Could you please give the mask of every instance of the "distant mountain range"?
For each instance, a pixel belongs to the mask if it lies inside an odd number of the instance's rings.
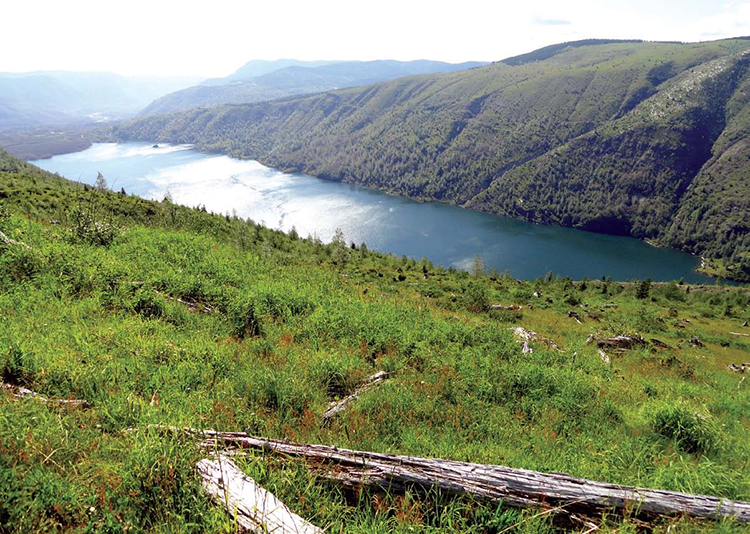
[[[199,85],[180,90],[157,99],[141,112],[142,116],[167,113],[200,107],[208,107],[226,104],[245,104],[368,84],[412,75],[459,71],[485,65],[481,62],[470,62],[455,64],[436,61],[421,60],[404,62],[392,60],[364,61],[322,61],[308,62],[284,59],[276,61],[251,61],[226,78],[208,80]]]
[[[83,73],[59,71],[40,71],[27,73],[0,73],[0,130],[44,126],[65,125],[131,117],[157,97],[199,82],[200,78],[188,77],[125,77],[110,73],[98,72]]]
[[[254,159],[278,168],[386,190],[419,199],[443,201],[537,222],[638,237],[705,256],[717,273],[750,280],[750,39],[734,39],[692,44],[622,41],[590,41],[564,43],[467,71],[407,77],[383,83],[270,102],[218,107],[138,119],[115,128],[118,138],[193,143],[199,148]]]

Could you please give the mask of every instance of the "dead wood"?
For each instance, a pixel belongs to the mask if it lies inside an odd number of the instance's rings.
[[[650,338],[650,342],[654,347],[662,349],[671,349],[671,347],[665,343],[655,338]]]
[[[597,482],[557,473],[544,473],[495,465],[490,465],[359,451],[314,444],[298,444],[249,436],[243,432],[191,431],[205,439],[203,446],[212,450],[219,446],[235,449],[235,454],[242,454],[244,450],[253,450],[305,459],[313,470],[324,478],[335,481],[345,487],[355,489],[367,486],[398,491],[409,487],[425,489],[436,488],[451,494],[468,494],[477,498],[503,502],[508,505],[521,508],[544,507],[562,507],[568,513],[578,513],[588,516],[614,511],[634,517],[649,519],[660,516],[688,516],[701,519],[733,518],[741,522],[750,522],[750,503],[707,496]]]
[[[167,299],[175,301],[186,306],[190,312],[197,312],[200,305],[200,312],[208,314],[213,312],[213,308],[203,303],[191,301],[184,300],[178,297],[174,297],[158,290],[154,289],[154,293],[159,295]]]
[[[602,349],[619,350],[627,350],[636,347],[646,345],[646,341],[639,337],[621,336],[623,335],[614,337],[599,339],[591,338],[592,340],[596,340],[597,346]]]
[[[359,398],[360,395],[373,388],[374,386],[388,378],[388,373],[384,371],[380,371],[367,378],[364,384],[359,387],[350,395],[342,399],[335,401],[330,404],[328,409],[323,415],[323,421],[326,424],[339,413],[347,408],[347,406]]]
[[[91,405],[86,400],[74,399],[50,399],[40,395],[32,390],[23,387],[5,383],[0,383],[0,388],[3,389],[8,390],[13,397],[18,398],[32,398],[36,400],[53,404],[88,407]]]
[[[727,367],[730,371],[743,373],[747,371],[750,371],[750,362],[746,363],[740,364],[729,364]]]
[[[27,249],[33,248],[22,242],[9,238],[4,232],[0,231],[0,242],[1,242],[7,245],[14,245],[21,246]]]
[[[558,346],[554,340],[539,335],[535,332],[519,326],[512,329],[518,343],[522,345],[522,349],[523,353],[529,353],[534,351],[529,346],[529,342],[540,342],[545,344],[555,350],[560,350]]]
[[[254,480],[243,473],[231,459],[219,455],[214,459],[204,459],[198,462],[196,467],[205,491],[231,514],[242,532],[249,532],[283,534],[322,534],[323,530],[309,523],[294,513],[271,493],[257,484]]]

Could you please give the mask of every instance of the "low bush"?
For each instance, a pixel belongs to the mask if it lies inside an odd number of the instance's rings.
[[[652,428],[658,435],[674,441],[678,448],[688,453],[705,453],[710,452],[716,448],[719,442],[719,430],[717,425],[709,414],[700,413],[683,404],[677,404],[664,402],[658,405],[650,410],[649,421]]]

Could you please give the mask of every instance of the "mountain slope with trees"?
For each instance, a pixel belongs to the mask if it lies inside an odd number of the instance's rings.
[[[154,101],[140,113],[145,116],[185,110],[200,107],[207,107],[229,104],[253,103],[298,95],[317,93],[335,89],[369,84],[411,75],[459,71],[487,64],[480,62],[468,62],[456,64],[435,61],[421,60],[403,62],[391,60],[334,62],[295,62],[291,60],[282,60],[275,62],[251,62],[227,78],[211,80],[164,96]],[[257,72],[263,74],[248,76]]]
[[[630,235],[706,256],[716,272],[741,279],[750,278],[750,217],[746,198],[750,197],[745,134],[750,124],[750,111],[746,110],[750,40],[738,39],[691,44],[596,41],[569,43],[464,72],[419,76],[362,87],[260,104],[219,107],[133,121],[114,130],[118,138],[195,143],[197,147],[255,159],[284,170],[304,172],[324,178],[373,187],[420,199],[443,201],[547,224],[558,224],[600,232]]]

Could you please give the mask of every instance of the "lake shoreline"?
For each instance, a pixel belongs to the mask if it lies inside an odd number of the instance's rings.
[[[268,227],[289,231],[293,225],[301,235],[310,233],[329,240],[337,226],[342,228],[347,241],[364,242],[372,249],[415,258],[426,257],[438,264],[470,270],[473,256],[482,255],[488,268],[507,270],[516,278],[531,279],[543,276],[547,271],[577,279],[608,277],[624,280],[648,278],[665,281],[682,279],[695,284],[711,284],[715,280],[697,272],[699,265],[694,256],[672,249],[658,249],[638,238],[614,236],[561,226],[540,224],[464,207],[454,203],[407,197],[397,193],[295,172],[291,174],[264,165],[262,161],[231,157],[219,151],[184,145],[172,145],[159,140],[144,142],[95,143],[88,151],[95,161],[85,157],[87,150],[36,162],[45,169],[77,179],[88,166],[90,175],[83,180],[93,180],[94,170],[102,170],[111,187],[149,198],[160,198],[167,189],[175,196],[175,202],[187,205],[205,204],[209,210],[221,213],[237,210],[240,216],[263,222]],[[215,180],[209,188],[204,177],[217,174],[209,165],[226,168],[232,179]],[[142,166],[131,176],[116,162],[125,155]],[[174,164],[188,165],[180,171]],[[259,197],[247,201],[247,195]],[[115,156],[102,153],[110,150]],[[269,208],[264,202],[276,205]]]

